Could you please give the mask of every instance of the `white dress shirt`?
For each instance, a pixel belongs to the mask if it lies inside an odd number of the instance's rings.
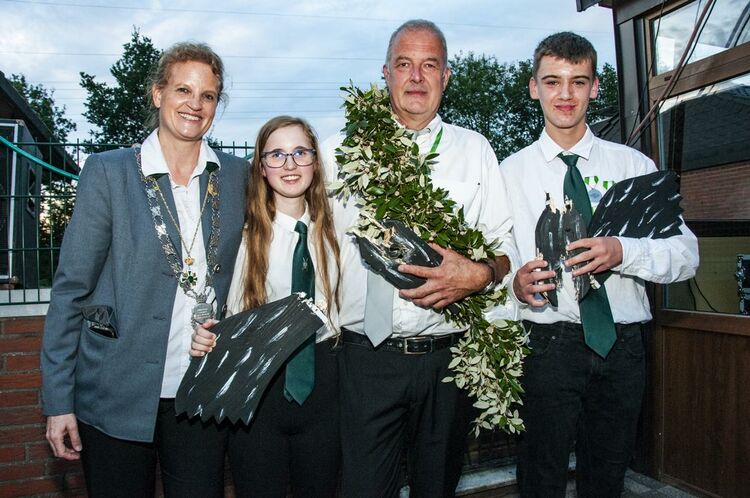
[[[482,231],[487,241],[497,240],[500,244],[496,252],[508,255],[513,265],[516,260],[512,241],[510,212],[496,157],[488,141],[478,133],[442,122],[440,116],[436,116],[425,128],[417,133],[416,141],[423,155],[431,150],[439,132],[443,130],[437,150],[438,156],[431,177],[434,186],[446,189],[450,198],[463,208],[467,224]],[[352,198],[345,202],[334,198],[333,205],[334,220],[341,250],[343,298],[340,314],[341,326],[360,333],[364,333],[364,317],[368,270],[361,258],[355,238],[346,232],[356,223],[359,211],[356,205],[357,199]],[[394,292],[393,307],[393,335],[404,337],[419,335],[442,335],[462,330],[447,322],[440,313],[419,307],[399,297],[398,292]],[[331,137],[322,144],[321,158],[325,165],[328,182],[337,179],[338,167],[335,158],[335,150],[345,138],[339,134]],[[514,311],[510,310],[504,315],[512,315]],[[514,302],[507,305],[513,308]]]
[[[173,181],[160,146],[157,128],[143,143],[141,149],[141,162],[144,176],[155,174],[168,174],[177,213],[172,213],[177,219],[183,240],[188,246],[192,243],[194,233],[196,237],[189,255],[195,260],[191,268],[196,274],[198,279],[195,288],[198,293],[204,292],[205,286],[205,279],[207,271],[206,252],[202,233],[200,212],[203,199],[200,198],[200,181],[198,177],[205,171],[207,161],[220,165],[217,154],[202,140],[198,161],[187,186],[178,185]],[[178,285],[172,312],[161,394],[161,398],[174,398],[182,378],[188,367],[190,360],[189,352],[191,342],[192,324],[191,320],[192,310],[196,302],[194,298],[186,295],[183,289]],[[159,197],[158,201],[165,224],[173,223]],[[188,251],[184,244],[181,249],[183,264]],[[211,209],[209,202],[205,209]]]
[[[690,278],[694,275],[699,261],[697,239],[683,222],[681,229],[682,234],[665,239],[632,238],[618,237],[623,249],[623,262],[613,269],[613,274],[606,280],[605,285],[615,323],[637,323],[652,319],[644,282],[669,283]],[[546,192],[550,194],[555,206],[559,208],[564,204],[563,183],[567,167],[557,155],[564,150],[544,130],[539,140],[504,160],[500,167],[512,212],[516,245],[523,263],[530,261],[536,257],[535,230],[538,219],[545,207]],[[654,163],[647,157],[635,149],[596,138],[588,128],[585,134],[569,151],[580,156],[577,165],[586,184],[592,205],[595,210],[604,192],[616,182],[656,171]],[[557,293],[560,306],[556,309],[549,305],[539,308],[529,306],[524,303],[521,307],[522,318],[538,323],[550,323],[561,321],[580,323],[579,309],[570,271],[564,271],[562,288]]]
[[[291,295],[293,253],[300,236],[294,229],[298,220],[277,210],[274,218],[272,237],[269,248],[269,265],[266,281],[266,288],[268,303]],[[334,336],[338,329],[338,318],[336,305],[326,301],[318,263],[318,253],[315,248],[313,233],[315,229],[315,223],[311,221],[307,208],[300,220],[308,226],[307,242],[312,261],[315,268],[315,304],[327,315],[327,308],[332,308],[326,329],[320,332],[316,340],[320,342]],[[244,290],[246,260],[247,256],[246,243],[243,237],[233,272],[227,302],[227,316],[243,311],[242,299]],[[332,289],[336,279],[335,261],[332,252],[326,247],[329,270],[329,279]]]

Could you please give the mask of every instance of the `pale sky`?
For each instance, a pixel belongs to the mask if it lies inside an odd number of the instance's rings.
[[[108,69],[118,59],[135,26],[161,50],[185,39],[206,42],[221,56],[226,64],[228,101],[223,111],[219,109],[210,135],[225,142],[254,142],[258,127],[275,115],[288,114],[307,118],[323,139],[339,130],[344,124],[339,87],[351,80],[363,87],[379,80],[389,36],[398,25],[411,18],[424,18],[435,22],[446,34],[449,58],[458,52],[493,55],[502,63],[531,58],[535,44],[552,32],[570,30],[586,36],[598,50],[601,63],[615,63],[615,53],[611,10],[596,6],[578,14],[575,0],[550,0],[530,1],[489,0],[454,2],[443,0],[320,0],[316,2],[288,0],[242,2],[229,0],[164,2],[157,0],[0,0],[0,69],[7,75],[24,74],[29,82],[55,90],[56,104],[67,106],[67,117],[77,123],[78,129],[69,138],[87,138],[90,126],[82,115],[86,93],[80,86],[79,71],[95,74],[97,81],[114,82]]]

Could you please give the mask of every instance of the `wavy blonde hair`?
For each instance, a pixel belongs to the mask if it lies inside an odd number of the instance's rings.
[[[146,125],[148,130],[153,130],[159,126],[159,109],[155,107],[152,97],[152,92],[154,88],[162,89],[168,85],[171,74],[171,70],[176,64],[190,62],[198,62],[208,64],[217,80],[219,102],[226,102],[226,97],[224,90],[224,82],[225,76],[223,60],[205,43],[183,42],[174,45],[162,53],[157,63],[152,69],[146,89],[146,97],[149,107]]]
[[[272,225],[276,211],[273,192],[262,172],[261,154],[271,134],[277,130],[292,126],[300,126],[312,146],[317,152],[319,147],[316,135],[310,125],[304,119],[287,116],[276,116],[263,125],[257,136],[248,187],[246,208],[247,222],[243,231],[243,235],[246,245],[245,281],[242,301],[243,309],[251,309],[267,302],[266,281],[269,264],[269,248],[273,233]],[[332,214],[327,195],[322,167],[316,152],[313,168],[312,184],[304,193],[311,219],[315,224],[311,237],[317,258],[316,272],[323,284],[324,297],[329,304],[327,312],[330,318],[333,303],[338,308],[340,304],[339,288],[340,280],[340,250],[336,239]],[[328,276],[331,265],[335,265],[335,282],[331,283]],[[330,251],[333,261],[329,261],[327,247]]]

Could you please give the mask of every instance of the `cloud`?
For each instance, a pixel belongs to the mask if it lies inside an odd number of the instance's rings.
[[[80,124],[73,138],[89,136],[82,115],[85,92],[77,90],[80,70],[96,75],[98,80],[112,83],[108,68],[117,60],[135,25],[161,49],[181,40],[207,41],[225,59],[229,100],[225,111],[218,116],[212,136],[223,141],[253,142],[258,129],[268,119],[283,112],[308,118],[323,139],[344,126],[338,87],[352,80],[361,85],[380,81],[380,69],[390,33],[404,20],[419,17],[436,21],[446,33],[450,56],[461,51],[495,55],[502,63],[529,58],[537,42],[551,32],[567,29],[576,30],[589,37],[598,49],[602,62],[614,62],[611,10],[597,7],[577,14],[574,0],[545,0],[534,2],[483,0],[469,2],[381,0],[325,0],[317,2],[290,0],[248,2],[219,0],[209,3],[193,0],[175,4],[158,0],[138,3],[113,2],[93,7],[40,5],[31,0],[3,3],[3,14],[0,18],[0,69],[7,74],[23,73],[29,81],[60,89],[54,95],[69,109],[69,117]]]

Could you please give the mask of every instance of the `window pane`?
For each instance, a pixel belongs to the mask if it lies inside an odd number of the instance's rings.
[[[694,279],[665,286],[665,307],[673,309],[739,314],[744,309],[743,315],[750,313],[747,304],[740,295],[737,276],[738,260],[750,260],[750,237],[699,237],[700,265]],[[744,294],[746,299],[750,299],[750,295]]]
[[[750,159],[750,75],[745,75],[705,87],[667,100],[661,108],[658,118],[658,139],[660,163],[664,168],[672,169],[681,174],[681,188],[685,220],[750,220]]]
[[[748,232],[750,213],[750,126],[750,75],[747,74],[668,99],[661,108],[657,119],[659,155],[661,167],[675,170],[681,174],[680,188],[685,219],[699,237],[700,266],[695,277],[687,281],[665,286],[664,303],[665,308],[737,314],[750,312],[749,305],[738,296],[737,259],[750,259],[750,239]]]
[[[750,2],[746,0],[717,0],[698,39],[692,54],[688,59],[688,63],[697,61],[741,44],[750,40]],[[694,26],[706,4],[706,0],[697,0],[650,22],[654,36],[653,45],[656,57],[656,74],[660,74],[674,69],[682,55]]]

